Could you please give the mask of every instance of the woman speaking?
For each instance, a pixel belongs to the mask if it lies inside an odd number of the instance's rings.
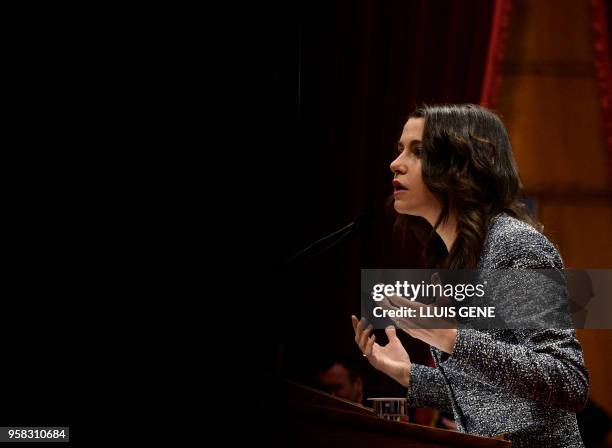
[[[507,433],[515,447],[583,447],[574,413],[586,404],[589,380],[580,345],[573,329],[471,329],[467,328],[413,329],[398,324],[404,331],[430,345],[436,368],[413,363],[397,336],[394,326],[385,329],[389,342],[383,346],[376,342],[372,326],[352,315],[356,343],[372,366],[407,387],[408,404],[413,407],[431,407],[453,413],[460,431],[486,436]],[[521,200],[521,184],[506,129],[499,118],[489,110],[475,105],[442,105],[424,107],[415,111],[405,124],[398,146],[398,154],[389,167],[393,173],[394,205],[400,223],[414,228],[426,226],[434,238],[436,233],[445,245],[437,244],[432,237],[424,250],[429,267],[445,269],[563,269],[563,261],[552,243],[540,232],[541,226],[531,218]]]

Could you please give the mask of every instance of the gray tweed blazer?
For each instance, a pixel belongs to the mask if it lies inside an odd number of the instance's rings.
[[[588,394],[589,376],[584,364],[581,347],[574,330],[548,329],[517,330],[511,329],[477,330],[459,328],[453,354],[449,356],[432,347],[432,354],[437,365],[433,368],[413,363],[411,381],[407,391],[408,405],[415,407],[431,407],[453,413],[460,431],[487,436],[508,433],[514,447],[583,447],[577,424],[575,413],[584,407]],[[527,224],[503,213],[491,221],[478,266],[483,269],[563,269],[563,262],[558,252],[546,237]]]

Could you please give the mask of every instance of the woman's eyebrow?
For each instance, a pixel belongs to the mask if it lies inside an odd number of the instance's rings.
[[[414,139],[416,140],[411,140],[408,146],[413,146],[416,144],[422,143],[422,141],[420,140]],[[397,143],[397,145],[403,147],[405,146],[401,140],[400,139]]]

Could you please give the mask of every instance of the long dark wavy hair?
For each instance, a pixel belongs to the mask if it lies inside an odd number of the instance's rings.
[[[414,216],[398,214],[394,226],[396,230],[411,229],[424,245],[424,261],[428,267],[456,269],[468,269],[477,267],[490,220],[499,213],[505,213],[529,224],[542,233],[543,227],[531,217],[523,201],[522,186],[506,128],[496,114],[481,106],[470,104],[453,105],[426,105],[415,110],[408,118],[424,118],[422,162],[422,181],[441,203],[442,211],[433,228],[424,218]],[[449,253],[434,230],[447,219],[451,210],[455,210],[457,214],[457,237]]]

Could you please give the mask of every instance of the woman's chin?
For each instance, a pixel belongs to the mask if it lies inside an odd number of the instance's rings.
[[[417,209],[409,204],[406,204],[406,202],[399,200],[395,200],[394,203],[394,207],[395,211],[399,214],[402,214],[416,216],[421,216]]]
[[[394,203],[394,207],[395,211],[399,214],[413,214],[413,208],[408,206],[406,203],[400,200],[395,200]]]

